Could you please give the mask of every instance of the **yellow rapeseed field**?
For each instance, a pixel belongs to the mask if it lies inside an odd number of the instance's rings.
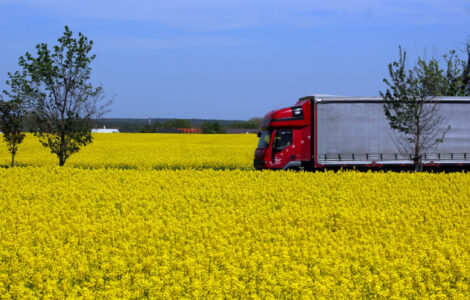
[[[256,138],[252,135],[188,135],[116,134],[97,136],[94,144],[85,148],[62,168],[56,166],[58,160],[29,135],[19,150],[18,161],[22,167],[0,169],[0,298],[30,299],[35,298],[149,298],[153,299],[194,298],[278,299],[284,298],[325,299],[405,299],[470,298],[470,175],[463,173],[439,174],[328,172],[288,172],[254,171],[251,167]],[[8,154],[2,148],[0,158],[8,165]]]
[[[255,134],[209,134],[205,135],[197,134],[136,134],[120,133],[118,134],[95,134],[93,143],[82,148],[78,153],[74,154],[67,160],[66,165],[83,168],[115,167],[120,168],[136,168],[140,169],[149,168],[161,169],[168,168],[194,168],[253,169],[253,156],[258,140]],[[19,166],[53,166],[58,165],[58,158],[46,148],[44,148],[34,136],[28,134],[24,142],[20,145],[15,161]],[[11,160],[3,140],[0,144],[0,165],[8,165]]]

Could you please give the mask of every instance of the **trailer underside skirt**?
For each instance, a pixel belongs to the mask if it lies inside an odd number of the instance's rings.
[[[328,166],[355,165],[393,165],[397,166],[404,165],[413,165],[415,162],[407,160],[401,161],[356,161],[358,160],[352,161],[328,161],[318,160],[317,164],[320,165]],[[464,161],[456,161],[458,160],[451,161],[445,160],[447,161],[422,161],[423,165],[429,164],[430,165],[466,165],[470,165],[470,160]]]

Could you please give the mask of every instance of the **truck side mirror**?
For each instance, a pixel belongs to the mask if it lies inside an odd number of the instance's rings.
[[[257,136],[258,138],[261,137],[262,133],[261,132],[257,132]]]

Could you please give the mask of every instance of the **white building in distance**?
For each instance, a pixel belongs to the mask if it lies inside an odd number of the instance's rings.
[[[107,129],[105,125],[103,128],[96,128],[92,129],[91,133],[119,133],[119,130],[114,128],[109,128]]]

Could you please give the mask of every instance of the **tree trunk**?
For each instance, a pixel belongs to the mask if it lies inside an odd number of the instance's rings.
[[[14,167],[14,161],[15,153],[12,153],[11,167]]]
[[[415,172],[422,172],[422,158],[420,148],[421,150],[421,146],[419,143],[420,139],[418,135],[417,139],[417,143],[415,146],[415,151],[413,159],[414,164],[415,168]]]
[[[415,170],[415,172],[419,172],[419,158],[415,155],[414,159],[413,159]]]
[[[423,102],[420,103],[420,104],[418,113],[415,115],[416,121],[416,140],[414,158],[415,168],[415,172],[420,172],[422,171],[422,167],[421,150],[422,150],[421,143],[421,120],[420,115],[422,112],[423,106]]]
[[[60,144],[59,151],[59,166],[64,166],[65,162],[65,139],[64,134],[62,131],[61,134]]]

